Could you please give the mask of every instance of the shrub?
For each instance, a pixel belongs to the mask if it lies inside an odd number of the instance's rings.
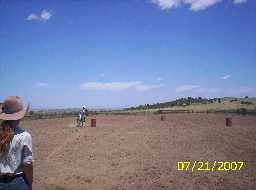
[[[252,102],[246,101],[241,101],[241,104],[250,105],[252,104]]]
[[[239,108],[241,109],[237,109],[237,113],[239,114],[246,115],[247,113],[247,109],[245,108]]]

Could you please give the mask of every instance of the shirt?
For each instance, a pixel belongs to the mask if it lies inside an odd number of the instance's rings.
[[[16,127],[14,130],[15,134],[11,142],[10,143],[9,148],[6,152],[2,153],[0,153],[0,174],[11,173],[18,173],[23,171],[20,171],[20,167],[22,164],[27,165],[25,164],[30,164],[33,162],[32,145],[32,139],[30,134],[26,131],[19,127]]]

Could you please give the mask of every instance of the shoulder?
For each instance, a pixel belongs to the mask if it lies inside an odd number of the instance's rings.
[[[26,141],[30,141],[31,139],[32,138],[30,133],[23,129],[19,127],[18,126],[15,130],[15,136],[17,136],[17,137]]]
[[[15,133],[15,134],[12,140],[11,144],[12,150],[19,150],[17,149],[21,150],[24,146],[27,146],[31,151],[32,149],[32,139],[30,133],[23,129],[19,127],[18,127],[14,129]]]
[[[23,146],[28,146],[30,150],[31,148],[32,150],[32,138],[30,133],[26,131],[24,131],[24,132],[20,134],[20,139],[22,143]]]
[[[30,138],[32,138],[30,133],[26,131],[23,132],[23,137],[26,138],[32,139]]]

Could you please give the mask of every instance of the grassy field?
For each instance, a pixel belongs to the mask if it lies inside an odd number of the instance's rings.
[[[245,111],[247,113],[256,113],[256,98],[247,98],[249,99],[241,98],[222,98],[220,103],[216,102],[204,104],[200,103],[190,104],[192,105],[180,106],[174,106],[166,108],[146,109],[142,109],[123,111],[129,113],[134,113],[147,112],[156,113],[160,110],[180,111],[199,112],[213,112],[211,113],[218,112],[241,112]],[[245,102],[249,102],[249,104],[247,103]]]
[[[168,109],[176,110],[179,109],[193,110],[196,111],[204,111],[211,110],[209,111],[227,110],[235,110],[243,108],[249,110],[249,111],[256,110],[256,104],[255,100],[251,105],[241,104],[241,101],[235,101],[231,102],[230,100],[224,100],[220,103],[214,102],[215,103],[207,104],[196,104],[185,106],[176,106]]]

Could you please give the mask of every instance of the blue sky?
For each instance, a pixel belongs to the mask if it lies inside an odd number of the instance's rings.
[[[186,96],[219,97],[228,96],[256,96],[256,1],[252,0],[135,0],[121,1],[117,0],[59,1],[42,0],[38,1],[19,0],[15,1],[0,0],[0,73],[1,85],[0,101],[9,95],[20,95],[25,103],[30,102],[33,108],[55,108],[78,107],[84,104],[90,107],[122,107],[148,103],[167,101]]]

